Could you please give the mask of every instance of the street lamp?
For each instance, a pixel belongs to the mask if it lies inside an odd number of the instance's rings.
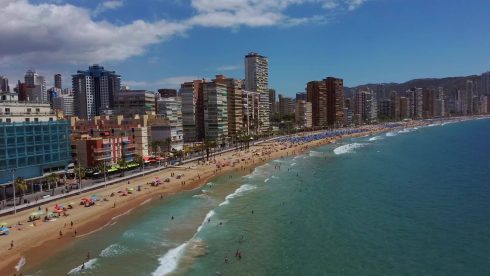
[[[14,214],[16,214],[16,196],[15,189],[16,191],[15,182],[15,169],[13,169],[11,170],[12,174],[12,178],[13,194],[14,210]]]

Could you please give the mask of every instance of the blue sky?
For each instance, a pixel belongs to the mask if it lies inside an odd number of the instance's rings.
[[[124,82],[135,89],[154,89],[177,86],[181,82],[203,77],[210,78],[217,74],[240,78],[244,78],[243,59],[245,54],[253,50],[270,58],[270,86],[284,94],[291,95],[304,89],[306,82],[330,76],[342,77],[346,86],[382,82],[401,82],[420,77],[439,77],[478,74],[490,70],[490,35],[488,29],[490,25],[490,1],[478,0],[459,1],[455,0],[139,0],[113,0],[109,1],[87,0],[68,1],[56,0],[0,0],[0,14],[6,24],[0,25],[0,75],[7,75],[12,83],[21,78],[26,70],[32,67],[51,81],[52,75],[60,71],[64,76],[65,87],[70,84],[70,75],[92,63],[98,63],[121,74]]]

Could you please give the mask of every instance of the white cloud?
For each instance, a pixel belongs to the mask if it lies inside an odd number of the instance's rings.
[[[94,16],[96,16],[108,10],[116,9],[122,7],[124,4],[125,3],[121,0],[108,0],[110,1],[105,1],[101,3],[99,3],[93,13]]]
[[[123,4],[123,0],[108,0],[101,3],[93,12],[88,9],[65,3],[61,3],[57,0],[44,0],[50,3],[33,4],[26,0],[0,0],[0,13],[2,22],[0,26],[0,68],[8,68],[13,64],[25,64],[26,66],[49,63],[74,64],[102,63],[110,61],[122,61],[144,53],[148,46],[167,40],[179,35],[185,35],[187,31],[195,27],[211,27],[228,28],[272,26],[286,27],[295,25],[325,22],[331,9],[347,11],[356,9],[368,0],[191,0],[191,6],[195,12],[191,17],[176,21],[161,20],[152,22],[140,20],[125,24],[116,24],[103,20],[97,20],[91,17],[105,10],[120,8]],[[293,17],[287,14],[289,7],[305,4],[316,5],[323,8],[316,14],[301,17]]]
[[[155,44],[185,32],[189,27],[188,25],[163,20],[151,23],[139,20],[126,25],[118,26],[105,21],[93,21],[88,10],[71,5],[65,4],[61,5],[47,4],[34,5],[25,0],[17,1],[7,1],[6,5],[0,7],[0,13],[2,17],[2,24],[0,24],[0,32],[2,39],[0,46],[0,63],[23,62],[27,64],[41,60],[53,62],[83,64],[110,61],[124,60],[133,56],[141,55],[148,45]]]

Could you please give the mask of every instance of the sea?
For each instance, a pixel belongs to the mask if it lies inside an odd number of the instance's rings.
[[[434,124],[426,127],[410,128],[365,137],[344,139],[333,144],[313,149],[301,155],[271,161],[244,175],[234,173],[216,177],[199,189],[145,202],[139,207],[113,219],[105,228],[81,237],[42,264],[31,266],[28,259],[24,260],[23,275],[258,275],[490,275],[490,119],[482,119],[456,123]],[[86,261],[87,252],[91,253],[90,260]]]

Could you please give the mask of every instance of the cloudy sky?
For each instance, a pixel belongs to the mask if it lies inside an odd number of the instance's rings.
[[[348,86],[372,82],[399,82],[418,77],[435,77],[476,74],[490,70],[490,36],[488,30],[490,23],[490,1],[484,0],[451,1],[447,0],[105,0],[0,0],[0,75],[8,76],[12,87],[28,68],[34,68],[52,84],[52,74],[63,73],[65,86],[69,86],[71,73],[87,68],[89,64],[98,63],[121,74],[124,82],[135,89],[152,89],[177,87],[181,82],[203,77],[210,78],[218,73],[243,79],[243,59],[245,54],[253,50],[270,58],[270,85],[282,93],[291,95],[303,90],[306,82],[328,76],[342,77]]]

